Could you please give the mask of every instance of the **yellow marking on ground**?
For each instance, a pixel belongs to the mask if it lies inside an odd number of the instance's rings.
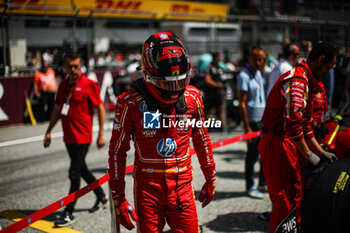
[[[29,227],[37,229],[44,232],[51,233],[82,233],[82,232],[72,229],[65,227],[56,227],[55,228],[54,223],[44,220],[39,220],[29,225]],[[28,216],[28,215],[17,211],[11,210],[7,211],[0,212],[0,216],[4,217],[13,221],[17,222]]]
[[[27,93],[25,93],[25,101],[26,105],[30,118],[32,124],[34,127],[37,123],[37,122],[34,116],[31,105],[30,101],[27,95]]]

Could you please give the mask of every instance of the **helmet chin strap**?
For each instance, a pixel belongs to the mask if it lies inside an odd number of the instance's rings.
[[[145,100],[146,103],[149,111],[155,111],[159,109],[159,105],[157,101],[155,99],[149,92],[145,84],[144,80],[140,78],[141,79],[136,79],[136,80],[132,82],[132,87],[142,95]],[[184,96],[182,92],[177,101],[175,103],[175,107],[178,113],[184,113],[188,110],[186,101]]]
[[[145,100],[147,107],[149,111],[155,111],[159,109],[159,105],[149,93],[143,79],[141,78],[134,80],[131,85],[134,89],[142,95]]]
[[[183,113],[187,112],[188,108],[187,109],[187,104],[185,99],[184,94],[181,94],[181,95],[175,104],[176,109],[179,113]]]

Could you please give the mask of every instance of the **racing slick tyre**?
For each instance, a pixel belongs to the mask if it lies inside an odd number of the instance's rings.
[[[310,176],[306,184],[303,198],[301,218],[302,216],[302,233],[327,233],[325,232],[334,233],[347,232],[350,228],[350,183],[349,179],[350,171],[350,159],[341,159],[343,160],[338,160],[333,163],[326,165],[323,170]]]

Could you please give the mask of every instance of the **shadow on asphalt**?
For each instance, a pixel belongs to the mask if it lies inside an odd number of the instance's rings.
[[[56,218],[56,216],[60,215],[63,211],[63,209],[52,213],[49,215],[41,219],[43,220],[50,221],[50,222],[54,222]],[[14,210],[28,215],[30,215],[40,210]]]
[[[214,197],[213,201],[214,200],[220,200],[225,199],[236,198],[246,196],[245,192],[220,192],[216,191]],[[200,192],[201,191],[195,191],[195,196],[198,197]]]
[[[48,221],[54,222],[59,215],[64,211],[63,207],[62,209],[60,209],[41,219]],[[30,215],[40,210],[14,210],[28,215]],[[79,209],[74,209],[74,213],[72,214],[79,212],[89,212],[89,208],[77,208]],[[95,203],[91,203],[92,206]]]
[[[214,156],[214,160],[216,156],[220,156],[220,160],[221,159],[229,163],[233,161],[242,160],[244,160],[246,156],[246,151],[238,150],[219,151],[217,151],[213,150],[215,151],[213,151]]]
[[[207,228],[216,232],[230,233],[235,232],[269,232],[269,226],[268,222],[260,220],[258,217],[258,213],[250,212],[241,212],[239,213],[231,213],[223,215],[220,215],[215,219],[205,224]],[[205,231],[202,232],[205,233]]]
[[[229,150],[215,151],[215,148],[213,152],[215,154],[222,155],[220,154],[228,155],[232,155],[232,157],[239,158],[243,157],[244,158],[246,154],[246,151],[244,150]]]
[[[217,171],[216,176],[220,178],[237,179],[245,179],[245,174],[242,172],[230,171],[227,171],[223,172],[218,172]]]

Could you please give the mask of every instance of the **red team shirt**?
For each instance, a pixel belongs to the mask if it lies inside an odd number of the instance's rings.
[[[73,84],[68,84],[68,77],[64,78],[60,83],[56,99],[55,104],[59,106],[60,111],[62,111],[62,108],[65,102],[66,103],[69,96],[72,95],[68,102],[69,106],[69,110],[67,115],[63,115],[61,112],[61,117],[62,125],[64,133],[64,142],[68,144],[90,144],[92,141],[92,122],[94,106],[99,105],[102,101],[100,97],[100,93],[99,88],[96,82],[86,77],[85,75],[81,74],[75,81]]]
[[[38,84],[38,89],[40,90],[52,92],[56,92],[57,90],[57,83],[54,70],[52,68],[48,68],[46,72],[44,73],[40,71],[36,72],[34,79],[34,82]]]

